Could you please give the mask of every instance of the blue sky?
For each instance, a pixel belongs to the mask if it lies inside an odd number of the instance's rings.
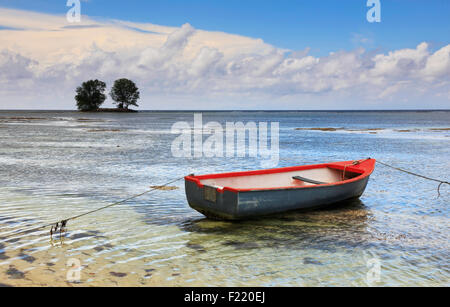
[[[143,109],[422,109],[450,109],[450,0],[381,0],[381,22],[367,22],[367,0],[276,0],[158,0],[148,1],[82,0],[81,23],[73,23],[66,17],[68,0],[0,0],[0,108],[74,109],[73,91],[81,82],[91,79],[101,79],[109,85],[119,78],[131,78],[141,89],[141,105]],[[112,106],[109,98],[105,106]]]
[[[82,3],[82,13],[93,17],[151,23],[169,26],[180,26],[187,22],[199,29],[224,32],[259,38],[280,48],[300,50],[310,46],[312,54],[323,55],[331,51],[342,50],[349,50],[361,45],[367,48],[380,48],[384,50],[390,50],[402,48],[412,48],[424,41],[430,42],[432,48],[438,48],[447,43],[450,36],[450,0],[381,0],[382,10],[382,23],[367,23],[366,14],[369,9],[366,5],[367,0],[318,0],[312,1],[290,0],[148,0],[89,0]],[[65,0],[0,0],[0,6],[56,14],[65,14],[67,9]],[[357,38],[365,38],[365,44]]]

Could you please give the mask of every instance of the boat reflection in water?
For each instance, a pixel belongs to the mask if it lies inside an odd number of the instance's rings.
[[[191,233],[189,242],[185,246],[201,252],[206,249],[211,249],[204,246],[206,234],[209,244],[216,245],[215,249],[222,245],[222,248],[228,247],[241,250],[250,249],[271,248],[293,250],[307,250],[314,249],[333,252],[339,248],[350,248],[354,246],[365,247],[372,243],[373,236],[368,229],[367,223],[371,214],[369,209],[358,199],[353,199],[334,204],[321,209],[303,209],[275,214],[268,217],[258,217],[237,222],[212,220],[207,218],[187,221],[180,225],[181,230]]]

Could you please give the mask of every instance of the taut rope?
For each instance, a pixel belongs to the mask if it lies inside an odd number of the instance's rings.
[[[450,182],[438,179],[431,178],[423,175],[406,170],[405,170],[377,160],[376,162],[382,165],[389,167],[398,171],[406,173],[410,175],[416,176],[421,178],[439,183],[437,190],[438,194],[438,199],[440,196],[440,189],[443,184],[445,184],[450,185]],[[351,166],[358,165],[366,161],[371,159],[372,158],[368,158],[366,159],[353,161],[353,163],[345,165],[344,168],[342,176],[342,180],[345,180],[345,176],[347,167]]]
[[[60,234],[65,231],[65,228],[68,222],[90,214],[124,203],[128,201],[150,193],[156,190],[160,190],[160,189],[185,178],[183,177],[185,176],[175,179],[160,186],[156,186],[144,192],[130,197],[120,201],[116,202],[100,208],[90,211],[62,220],[58,222],[34,228],[30,230],[21,231],[2,238],[4,240],[21,234],[25,234],[32,233],[45,228],[51,227],[50,236],[59,230]]]
[[[419,174],[406,170],[393,166],[383,162],[377,160],[377,164],[378,163],[396,170],[402,172],[418,177],[428,180],[436,182],[440,183],[439,184],[437,189],[438,195],[438,199],[440,196],[440,189],[443,184],[445,184],[450,185],[450,182],[438,179],[431,178],[423,175]]]
[[[21,231],[2,238],[2,240],[5,240],[21,234],[25,234],[32,233],[45,228],[51,227],[50,234],[51,236],[59,230],[60,234],[65,231],[68,222],[93,213],[118,205],[152,192],[160,189],[180,180],[184,179],[184,176],[166,183],[166,184],[160,186],[154,187],[142,193],[138,194],[117,202],[113,203],[103,207],[90,211],[62,220],[56,223],[49,224],[34,228],[30,230]],[[431,178],[423,175],[399,168],[383,162],[377,160],[377,164],[378,163],[404,173],[439,183],[437,190],[439,199],[440,195],[440,189],[443,184],[450,185],[450,182],[443,180]],[[343,180],[345,179],[346,167],[354,165],[358,165],[370,159],[371,158],[366,158],[368,159],[354,161],[352,164],[346,165],[344,167],[343,176]]]

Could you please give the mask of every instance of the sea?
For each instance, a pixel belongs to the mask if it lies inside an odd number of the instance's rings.
[[[72,111],[0,111],[0,286],[450,286],[450,206],[450,187],[431,181],[378,164],[361,199],[317,210],[289,212],[237,222],[210,220],[188,206],[183,179],[172,183],[168,189],[162,189],[68,222],[65,232],[50,234],[50,227],[31,230],[117,202],[191,173],[204,174],[262,169],[262,157],[248,154],[215,156],[208,154],[174,155],[173,144],[180,136],[173,128],[178,122],[194,126],[194,114],[201,114],[203,123],[214,123],[226,127],[227,122],[278,125],[276,163],[271,167],[280,167],[371,158],[415,173],[445,181],[450,181],[450,111],[186,111],[182,112],[146,111],[135,113],[84,113]]]

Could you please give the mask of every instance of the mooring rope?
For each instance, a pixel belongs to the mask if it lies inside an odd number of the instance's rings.
[[[183,177],[185,176],[175,179],[160,186],[156,186],[148,190],[125,199],[108,205],[97,209],[93,210],[74,216],[68,218],[55,223],[45,225],[28,230],[17,232],[8,236],[3,236],[0,238],[4,241],[16,236],[23,234],[33,233],[39,230],[46,228],[51,227],[50,233],[51,237],[54,232],[60,231],[60,233],[64,232],[68,222],[79,218],[117,205],[122,204],[128,201],[160,189],[185,178]],[[425,179],[439,183],[437,190],[438,194],[438,199],[440,196],[440,189],[443,184],[450,185],[450,182],[438,179],[432,178],[397,167],[391,165],[378,160],[377,159],[377,163],[396,170],[402,172]],[[344,166],[344,177],[347,166],[356,165],[360,164],[366,161],[371,159],[370,157],[366,159],[352,162],[354,163]]]
[[[79,218],[117,205],[122,204],[128,201],[142,196],[150,193],[156,190],[160,190],[160,189],[185,178],[183,177],[178,178],[159,186],[155,186],[148,190],[117,202],[108,205],[97,209],[93,210],[74,216],[65,219],[58,222],[45,225],[41,226],[28,230],[17,232],[8,236],[3,236],[0,238],[4,241],[16,236],[23,234],[29,234],[46,228],[51,227],[50,236],[52,236],[54,232],[60,231],[60,233],[64,232],[68,222]]]
[[[343,173],[341,178],[343,182],[345,179],[345,178],[347,167],[351,166],[355,166],[360,164],[366,161],[371,160],[370,156],[369,158],[368,158],[361,160],[356,160],[354,161],[350,164],[345,165],[344,168]]]
[[[400,168],[396,167],[386,163],[377,160],[377,164],[378,163],[396,170],[402,172],[418,177],[428,180],[436,182],[440,183],[439,184],[437,189],[438,195],[438,199],[440,196],[440,189],[443,184],[445,184],[450,185],[450,182],[438,179],[431,178],[420,174],[416,173]]]

